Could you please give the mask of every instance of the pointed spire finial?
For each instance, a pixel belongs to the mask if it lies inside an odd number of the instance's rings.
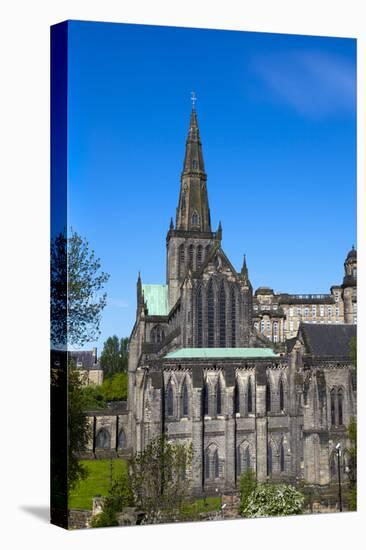
[[[195,104],[197,100],[197,97],[194,91],[191,92],[192,109],[193,110],[195,110]]]
[[[217,239],[221,241],[222,237],[222,225],[220,220],[219,222],[218,229],[216,233]]]
[[[174,228],[173,218],[171,216],[170,223],[170,230],[173,230]]]
[[[244,252],[243,261],[243,265],[241,271],[241,275],[245,278],[249,277],[248,276],[248,270],[246,260],[246,255]]]

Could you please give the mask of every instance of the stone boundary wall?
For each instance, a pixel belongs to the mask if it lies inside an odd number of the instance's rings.
[[[68,529],[81,529],[88,528],[90,521],[92,517],[92,512],[90,511],[84,510],[70,509],[68,517]]]

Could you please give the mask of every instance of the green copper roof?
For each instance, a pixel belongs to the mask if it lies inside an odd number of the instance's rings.
[[[176,351],[168,353],[165,357],[170,359],[181,358],[255,358],[278,357],[278,354],[275,354],[271,348],[183,348]]]
[[[145,301],[147,305],[149,315],[168,315],[168,285],[152,284],[143,284],[142,289],[144,296]]]

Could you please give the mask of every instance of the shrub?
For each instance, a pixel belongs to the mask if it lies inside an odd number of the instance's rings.
[[[303,509],[304,501],[304,496],[294,487],[290,485],[280,484],[263,484],[257,486],[248,499],[245,507],[242,512],[245,517],[262,517],[271,516],[292,515],[301,514]]]
[[[240,513],[244,516],[243,512],[246,507],[248,503],[249,498],[255,489],[257,485],[256,478],[254,473],[251,468],[241,475],[240,480]]]

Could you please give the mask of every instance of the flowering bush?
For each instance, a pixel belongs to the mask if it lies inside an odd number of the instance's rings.
[[[257,517],[276,516],[301,514],[304,502],[304,496],[291,485],[279,484],[275,485],[267,484],[257,485],[255,489],[248,498],[246,505],[242,510],[243,517]]]

